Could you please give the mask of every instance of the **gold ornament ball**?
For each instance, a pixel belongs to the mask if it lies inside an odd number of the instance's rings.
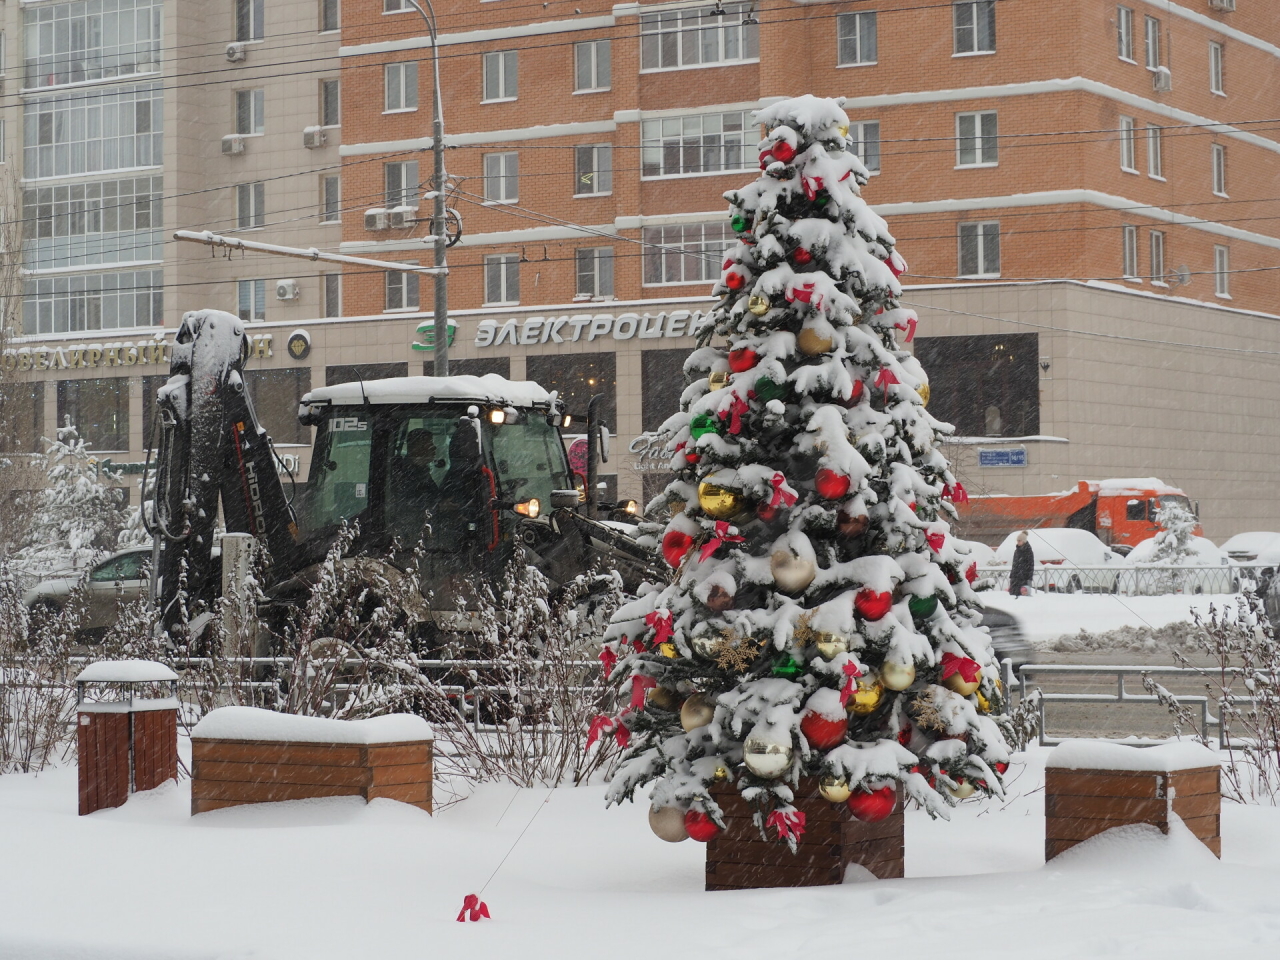
[[[928,383],[921,383],[916,389],[921,398],[923,405],[927,407],[930,399],[930,387]]]
[[[713,659],[716,654],[718,639],[703,635],[691,638],[690,643],[691,649],[695,655],[707,659]]]
[[[714,371],[709,376],[709,387],[712,391],[721,389],[727,386],[729,381],[729,371]]]
[[[765,297],[757,295],[752,295],[748,301],[748,308],[751,313],[756,316],[761,316],[768,312],[771,306],[769,299]]]
[[[745,506],[744,498],[735,491],[729,490],[704,481],[699,485],[698,492],[699,504],[704,513],[716,520],[727,520],[742,512]]]
[[[961,696],[970,696],[978,691],[981,679],[981,671],[977,672],[973,681],[966,681],[961,673],[957,671],[949,676],[942,680],[942,685]]]
[[[883,699],[884,687],[879,678],[869,677],[862,677],[857,679],[857,688],[850,699],[846,709],[854,715],[863,716],[870,714],[879,707]]]
[[[803,354],[809,356],[815,356],[827,353],[833,349],[834,345],[833,340],[818,333],[810,328],[806,327],[800,330],[796,337],[797,349]]]
[[[841,138],[847,138],[849,130],[848,124],[842,124],[837,127],[837,132]]]
[[[649,824],[654,834],[664,841],[675,843],[689,838],[685,825],[685,814],[680,808],[673,806],[668,806],[655,809],[651,808],[649,815]]]
[[[680,701],[674,692],[667,688],[659,686],[648,689],[646,697],[648,704],[657,708],[674,712],[679,709]]]
[[[958,800],[966,799],[974,795],[976,789],[973,783],[968,780],[964,780],[955,787],[947,787],[948,793],[954,798]]]
[[[819,780],[819,793],[823,798],[832,803],[842,803],[848,800],[852,792],[849,783],[844,777],[824,776]]]
[[[849,647],[847,638],[837,634],[825,632],[816,633],[814,646],[819,655],[829,661],[839,654],[848,652]]]
[[[687,732],[703,727],[710,723],[714,717],[716,702],[715,698],[702,693],[695,693],[688,697],[680,709],[680,718],[683,729]]]
[[[678,649],[672,641],[667,641],[660,644],[658,647],[659,652],[665,657],[673,659],[680,657]]]
[[[727,768],[722,765],[716,767],[712,777],[713,782],[718,783],[726,782],[729,778],[729,772]]]
[[[977,705],[980,712],[985,713],[990,713],[991,709],[991,705],[988,699],[980,692],[976,692]]]
[[[776,550],[771,556],[771,572],[780,589],[785,592],[795,594],[804,591],[812,582],[816,575],[816,567],[813,561],[798,557],[790,550]]]
[[[743,760],[748,770],[756,776],[766,779],[775,779],[783,776],[791,768],[794,752],[791,744],[781,744],[752,733],[743,744]]]
[[[888,690],[899,691],[906,690],[915,680],[916,672],[913,664],[903,664],[886,661],[881,667],[880,676],[883,684]]]

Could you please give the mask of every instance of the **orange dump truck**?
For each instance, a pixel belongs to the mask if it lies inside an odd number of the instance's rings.
[[[1198,516],[1198,504],[1193,505],[1182,490],[1166,485],[1154,477],[1095,481],[1080,481],[1074,490],[1038,496],[971,496],[967,503],[956,504],[960,519],[958,530],[961,536],[996,547],[1012,531],[1025,528],[1061,527],[1087,530],[1112,547],[1130,548],[1151,537],[1159,530],[1155,515],[1164,502],[1179,501]],[[1204,536],[1198,523],[1194,534]]]

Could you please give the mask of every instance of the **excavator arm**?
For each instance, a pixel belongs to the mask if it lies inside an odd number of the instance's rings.
[[[159,436],[155,457],[155,479],[152,508],[143,512],[154,541],[151,593],[159,611],[162,630],[178,642],[191,618],[210,606],[220,587],[220,571],[213,563],[214,531],[220,507],[227,532],[251,533],[267,547],[275,575],[296,570],[301,556],[296,518],[276,467],[276,457],[266,433],[258,422],[242,376],[250,344],[242,321],[216,309],[185,313],[172,348],[170,378],[157,394]]]

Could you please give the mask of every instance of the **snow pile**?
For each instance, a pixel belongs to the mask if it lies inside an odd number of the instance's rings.
[[[179,679],[177,674],[164,664],[146,660],[113,660],[111,661],[99,661],[88,666],[75,678],[77,682],[91,683],[100,682],[152,682],[175,681]]]
[[[1080,649],[1058,644],[1078,643],[1080,635],[1096,636],[1112,631],[1147,629],[1154,632],[1172,624],[1190,624],[1192,609],[1206,617],[1211,606],[1219,610],[1236,605],[1237,596],[1228,594],[1133,596],[1098,594],[1037,593],[1027,597],[1013,597],[1001,591],[985,591],[981,595],[984,606],[1001,610],[1013,616],[1026,640],[1043,649]],[[1090,649],[1104,649],[1095,641],[1087,641]]]
[[[1139,742],[1121,742],[1102,740],[1074,740],[1062,744],[1051,750],[1045,765],[1053,769],[1143,771],[1164,772],[1219,766],[1218,754],[1205,746],[1189,741]]]
[[[212,710],[192,730],[192,737],[206,739],[233,739],[267,741],[366,744],[428,740],[434,737],[431,726],[420,717],[407,714],[395,714],[353,721],[291,715],[250,707],[229,706]]]

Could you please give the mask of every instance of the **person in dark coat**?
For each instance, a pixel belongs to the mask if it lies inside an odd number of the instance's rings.
[[[1023,595],[1034,579],[1034,555],[1029,543],[1029,533],[1024,530],[1018,534],[1016,548],[1012,559],[1009,593],[1015,596]]]

